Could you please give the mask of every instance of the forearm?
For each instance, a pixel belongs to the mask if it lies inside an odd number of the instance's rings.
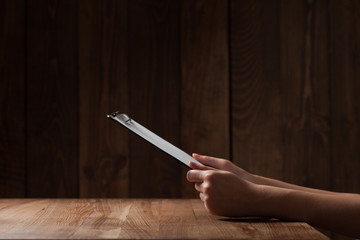
[[[217,169],[231,172],[244,179],[250,182],[260,185],[265,185],[279,187],[289,189],[299,190],[318,193],[329,194],[337,194],[329,191],[320,190],[316,189],[308,188],[287,183],[281,181],[268,178],[252,174],[237,166],[233,163],[227,160],[223,159],[216,158],[208,156],[193,154],[193,157],[207,167],[198,165],[192,162],[190,164],[192,168],[204,170]]]
[[[330,230],[336,232],[341,233],[355,237],[360,237],[360,198],[358,195],[344,194],[330,195],[275,187],[267,186],[263,186],[263,193],[264,196],[262,206],[264,216],[275,217],[280,219],[306,222],[314,226]]]
[[[288,189],[299,190],[309,192],[325,194],[332,195],[338,194],[339,193],[329,191],[316,189],[300,186],[293,184],[288,183],[273,179],[260,176],[252,174],[251,173],[248,177],[248,180],[256,184],[263,185],[278,187]]]

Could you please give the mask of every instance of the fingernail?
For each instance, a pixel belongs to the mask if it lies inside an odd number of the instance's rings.
[[[195,168],[193,167],[195,167],[199,164],[194,163],[196,162],[190,161],[189,162],[189,167],[193,169]]]
[[[199,154],[195,153],[193,153],[193,157],[199,157]]]

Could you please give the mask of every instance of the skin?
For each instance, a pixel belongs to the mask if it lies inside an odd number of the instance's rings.
[[[204,203],[205,207],[211,214],[223,216],[242,217],[256,216],[259,217],[273,217],[284,220],[301,221],[306,222],[314,226],[353,237],[360,238],[360,194],[339,193],[303,187],[260,176],[254,175],[238,167],[228,160],[195,154],[192,154],[194,158],[205,166],[190,162],[192,170],[188,171],[187,176],[188,181],[195,183],[195,189],[199,192],[200,198]]]

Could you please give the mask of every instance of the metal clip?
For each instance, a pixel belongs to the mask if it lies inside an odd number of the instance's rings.
[[[119,118],[125,122],[126,123],[131,123],[131,119],[128,115],[124,114],[120,114],[119,117]]]
[[[115,120],[115,118],[116,118],[122,122],[128,124],[132,123],[131,122],[131,118],[129,116],[118,111],[112,113],[106,116],[109,118],[111,118]]]
[[[115,117],[119,114],[121,113],[118,111],[115,112],[111,113],[107,115],[108,118]]]

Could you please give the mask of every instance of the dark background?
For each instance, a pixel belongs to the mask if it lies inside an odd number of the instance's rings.
[[[360,193],[360,0],[300,0],[296,1],[244,0],[170,1],[150,0],[100,0],[56,1],[34,0],[0,0],[0,197],[197,197],[192,185],[184,180],[187,168],[107,118],[105,114],[120,110],[189,153],[196,152],[230,159],[250,172],[306,186],[339,191]]]

